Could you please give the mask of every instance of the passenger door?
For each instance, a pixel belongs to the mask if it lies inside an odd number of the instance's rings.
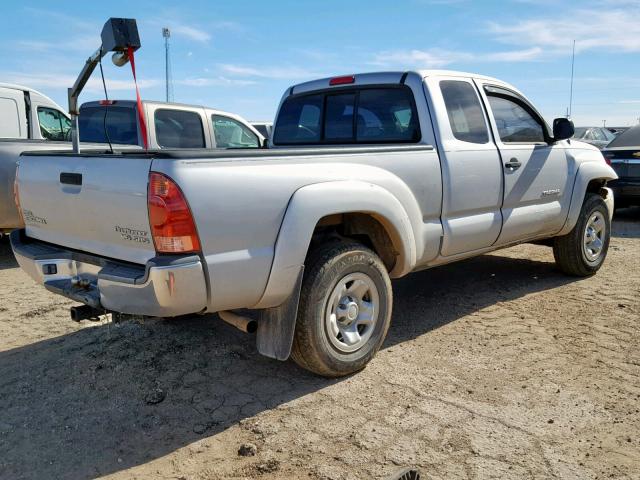
[[[490,136],[487,119],[479,98],[477,89],[472,80],[466,77],[426,77],[427,92],[434,106],[433,113],[437,118],[436,129],[440,151],[443,188],[442,213],[441,217],[444,233],[441,249],[441,256],[450,256],[489,247],[498,239],[502,223],[500,208],[502,201],[502,167],[497,148]]]
[[[481,93],[490,112],[491,126],[501,157],[503,170],[504,188],[501,211],[503,220],[502,229],[497,244],[507,244],[545,234],[552,234],[560,230],[566,218],[566,205],[571,188],[569,172],[569,163],[566,155],[564,142],[553,142],[543,119],[531,105],[521,95],[508,89],[476,81],[481,88]]]

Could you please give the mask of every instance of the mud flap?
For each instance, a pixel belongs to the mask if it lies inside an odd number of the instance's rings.
[[[293,292],[286,301],[277,307],[269,308],[261,310],[258,322],[257,339],[256,338],[257,348],[259,353],[268,357],[283,361],[288,359],[290,355],[293,341],[301,286],[304,269],[304,265],[300,269]]]

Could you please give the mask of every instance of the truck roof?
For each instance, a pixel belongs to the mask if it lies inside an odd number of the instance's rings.
[[[146,105],[158,105],[181,108],[200,108],[213,111],[220,114],[232,117],[238,117],[238,115],[236,114],[224,111],[204,105],[194,104],[190,104],[175,102],[169,102],[153,100],[142,100],[142,103]],[[112,101],[120,105],[136,107],[137,101],[135,100],[131,100],[109,99]],[[84,102],[81,107],[99,106],[101,101],[97,100],[93,101]]]
[[[22,85],[3,82],[0,82],[0,87],[10,89],[25,91],[29,91],[30,93],[34,93],[42,97],[49,102],[54,105],[55,105],[65,113],[66,113],[66,109],[59,105],[49,97],[41,92],[34,89],[30,87]]]
[[[488,80],[500,85],[507,85],[511,88],[517,91],[515,88],[502,81],[495,78],[478,74],[451,70],[423,69],[417,69],[413,70],[371,72],[357,73],[353,74],[357,79],[357,84],[372,84],[399,83],[403,77],[412,75],[421,78],[429,76],[443,76],[473,78]],[[328,83],[331,78],[338,77],[342,75],[335,75],[335,76],[323,78],[301,83],[294,85],[288,89],[287,94],[300,93],[323,89],[327,88]]]

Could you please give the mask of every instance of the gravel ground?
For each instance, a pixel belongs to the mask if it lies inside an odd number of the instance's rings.
[[[608,260],[596,277],[578,280],[555,271],[551,249],[527,244],[464,262],[419,273],[394,282],[395,306],[392,326],[383,350],[364,372],[338,381],[317,378],[289,363],[281,363],[257,355],[252,339],[211,316],[182,320],[113,324],[69,321],[67,301],[33,284],[17,267],[6,243],[0,244],[0,479],[164,478],[169,479],[380,479],[404,466],[418,466],[429,480],[458,478],[539,479],[640,478],[640,209],[627,209],[617,215]]]

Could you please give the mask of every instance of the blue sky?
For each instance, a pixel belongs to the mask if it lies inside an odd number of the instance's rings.
[[[41,90],[66,108],[66,88],[71,85],[87,57],[99,46],[99,33],[108,16],[137,18],[142,46],[136,57],[142,97],[164,100],[164,49],[161,30],[164,25],[172,30],[171,49],[174,101],[201,104],[238,113],[251,120],[272,120],[283,91],[292,84],[318,77],[368,71],[419,68],[442,68],[469,71],[497,77],[514,84],[535,103],[548,120],[565,114],[568,105],[571,46],[576,39],[576,54],[573,117],[576,124],[631,125],[640,118],[640,0],[565,1],[531,0],[491,1],[445,0],[287,1],[115,1],[107,2],[27,1],[6,3],[0,23],[0,81],[19,83]],[[105,61],[105,71],[111,98],[133,98],[130,67],[120,69]],[[87,101],[103,97],[97,71],[80,100]]]

